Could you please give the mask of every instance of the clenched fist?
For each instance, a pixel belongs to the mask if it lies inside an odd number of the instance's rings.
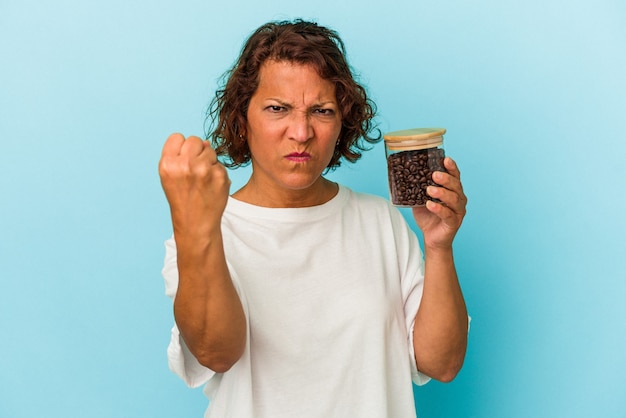
[[[218,162],[216,153],[207,141],[203,141],[195,136],[191,136],[186,139],[183,135],[176,133],[169,136],[163,148],[161,159],[159,163],[159,172],[162,186],[170,207],[175,236],[179,233],[183,234],[208,232],[212,229],[218,228],[229,196],[230,181],[225,167]]]

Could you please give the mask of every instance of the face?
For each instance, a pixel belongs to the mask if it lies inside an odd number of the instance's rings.
[[[307,190],[314,191],[321,181],[321,175],[331,160],[341,129],[341,117],[335,93],[334,83],[320,78],[313,66],[271,60],[265,62],[260,69],[259,84],[250,101],[247,116],[246,137],[250,150],[253,170],[251,180],[268,191]]]

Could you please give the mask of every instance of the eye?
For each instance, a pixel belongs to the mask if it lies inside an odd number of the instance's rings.
[[[271,105],[266,107],[266,110],[273,113],[279,113],[284,111],[287,109],[283,106],[277,105]]]
[[[314,115],[315,114],[317,114],[325,116],[331,116],[335,114],[335,113],[334,109],[328,108],[317,108],[313,110]]]

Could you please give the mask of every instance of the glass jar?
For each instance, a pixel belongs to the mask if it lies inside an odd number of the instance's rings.
[[[438,201],[428,196],[426,190],[429,185],[436,185],[432,179],[432,172],[437,171],[446,171],[443,165],[445,154],[443,146],[443,136],[446,130],[442,128],[416,128],[387,133],[383,135],[387,160],[389,187],[392,204],[399,207],[413,207],[424,206],[427,200]]]

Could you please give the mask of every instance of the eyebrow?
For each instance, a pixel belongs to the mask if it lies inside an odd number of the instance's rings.
[[[319,102],[314,104],[309,108],[317,108],[322,107],[329,104],[338,105],[338,103],[334,100],[326,100],[328,101]],[[295,107],[293,105],[280,99],[271,97],[269,97],[265,100],[271,100],[276,102],[285,107],[291,108]]]

